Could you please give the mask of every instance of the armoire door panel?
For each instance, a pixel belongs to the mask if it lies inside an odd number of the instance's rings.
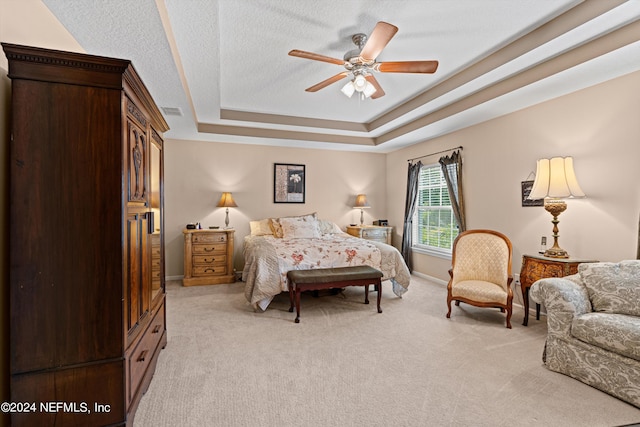
[[[143,131],[131,121],[128,121],[128,154],[129,176],[129,182],[128,189],[130,202],[146,202],[147,196],[147,167],[148,163],[147,154],[147,139],[144,131]]]

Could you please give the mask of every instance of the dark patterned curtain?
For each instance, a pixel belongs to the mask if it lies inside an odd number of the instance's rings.
[[[439,159],[443,174],[445,178],[455,218],[457,222],[460,233],[466,230],[466,224],[462,186],[462,158],[459,150],[452,153],[451,156],[444,156]]]
[[[401,253],[410,272],[413,270],[411,257],[412,237],[412,221],[417,201],[418,185],[422,163],[419,161],[413,164],[409,163],[408,168],[407,188],[405,206],[405,211],[402,242]]]

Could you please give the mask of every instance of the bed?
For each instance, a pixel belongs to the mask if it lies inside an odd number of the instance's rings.
[[[266,310],[273,298],[282,292],[288,292],[287,272],[294,269],[329,268],[362,265],[368,265],[383,272],[383,281],[390,281],[394,293],[400,297],[407,291],[410,283],[410,273],[400,253],[395,247],[382,243],[356,238],[344,232],[336,225],[329,221],[318,219],[315,213],[293,217],[271,218],[250,222],[251,234],[245,237],[243,249],[245,261],[242,278],[245,283],[245,297],[255,310]]]

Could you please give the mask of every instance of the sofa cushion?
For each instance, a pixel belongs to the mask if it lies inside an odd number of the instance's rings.
[[[594,311],[600,312],[624,314],[635,316],[640,316],[640,260],[630,260],[617,263],[608,262],[579,264],[578,271],[588,292]]]
[[[572,323],[571,330],[572,336],[584,342],[627,357],[640,361],[640,318],[626,315],[592,312],[576,317]]]

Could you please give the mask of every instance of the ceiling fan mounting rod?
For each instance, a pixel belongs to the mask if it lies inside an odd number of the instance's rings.
[[[364,46],[367,40],[367,35],[362,33],[357,33],[352,36],[352,41],[361,51]]]

